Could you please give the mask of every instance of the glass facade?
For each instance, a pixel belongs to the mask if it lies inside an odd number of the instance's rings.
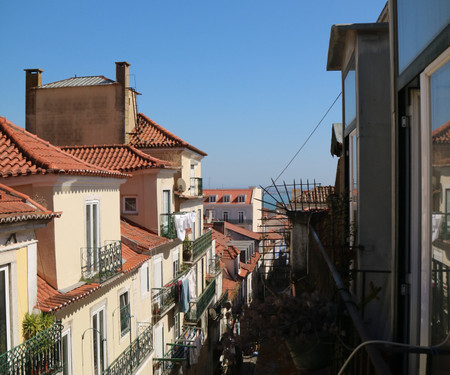
[[[450,21],[450,1],[446,0],[397,0],[398,26],[398,68],[400,73],[415,59],[432,40]]]
[[[346,77],[344,81],[344,106],[345,128],[347,128],[356,118],[356,76],[354,68],[348,72]]]
[[[432,196],[431,200],[432,222],[431,231],[432,267],[431,278],[432,298],[431,321],[431,344],[435,345],[441,342],[447,335],[450,330],[449,312],[450,304],[450,296],[448,292],[450,267],[450,238],[448,217],[450,202],[450,94],[450,63],[449,61],[430,76],[431,141],[431,192]]]

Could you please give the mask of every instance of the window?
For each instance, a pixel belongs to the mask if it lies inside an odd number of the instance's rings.
[[[246,196],[244,195],[239,195],[238,198],[238,203],[245,203],[245,200]]]
[[[63,363],[62,374],[65,375],[71,375],[72,373],[72,355],[71,340],[70,329],[69,329],[62,333],[62,355]]]
[[[95,375],[101,375],[105,368],[106,358],[106,323],[105,308],[103,307],[92,314],[92,335],[93,357],[93,367]]]
[[[229,219],[229,212],[225,211],[223,213],[223,221],[228,221]]]
[[[165,236],[169,235],[172,228],[170,217],[171,209],[171,191],[169,190],[163,190],[162,193],[162,202],[161,223],[161,236]]]
[[[230,201],[230,195],[223,195],[222,201],[224,202],[222,203],[229,203]]]
[[[210,195],[209,198],[209,203],[216,203],[217,196],[215,195]]]
[[[197,215],[197,219],[198,225],[197,224],[198,232],[198,236],[199,238],[202,234],[202,213],[201,209],[198,209]]]
[[[135,197],[123,197],[123,208],[122,206],[123,213],[128,214],[137,214],[137,198]]]
[[[238,222],[240,223],[244,223],[244,213],[243,211],[239,211],[238,214]]]
[[[4,266],[0,268],[0,354],[1,354],[9,350],[10,346],[10,327],[9,296],[9,276],[8,267]]]
[[[99,201],[87,201],[85,206],[86,224],[86,244],[88,257],[87,262],[88,266],[88,270],[92,273],[98,272],[98,248],[100,243],[99,236]]]
[[[162,358],[164,354],[164,346],[165,348],[164,341],[164,326],[162,322],[161,323],[156,325],[154,330],[155,334],[154,338],[155,356],[157,358]]]
[[[176,248],[173,252],[172,259],[173,257],[173,278],[176,278],[180,271],[180,261],[179,250],[177,249]]]
[[[180,330],[180,324],[181,320],[180,315],[182,314],[178,313],[175,313],[174,316],[174,338],[177,339],[179,338],[181,333]]]
[[[355,72],[354,63],[352,63],[350,69],[347,74],[344,81],[344,111],[345,129],[352,124],[352,122],[356,120],[356,76]]]
[[[120,322],[121,336],[123,336],[130,331],[130,316],[131,318],[130,311],[129,296],[128,292],[129,291],[125,292],[119,296],[120,310]]]
[[[145,296],[149,293],[150,289],[150,280],[149,263],[147,262],[142,265],[140,272],[141,280],[141,295]]]

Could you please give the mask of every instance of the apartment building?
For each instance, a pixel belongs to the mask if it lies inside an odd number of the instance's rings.
[[[203,202],[205,211],[205,217],[210,221],[225,221],[255,232],[261,231],[262,207],[262,189],[256,187],[252,187],[247,189],[208,189],[204,190],[205,198]]]

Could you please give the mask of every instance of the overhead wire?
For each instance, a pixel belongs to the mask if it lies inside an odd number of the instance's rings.
[[[342,90],[337,96],[333,102],[322,117],[321,119],[298,150],[285,167],[274,181],[275,183],[287,169],[301,151],[312,136],[316,131],[328,114],[338,100],[342,94]]]

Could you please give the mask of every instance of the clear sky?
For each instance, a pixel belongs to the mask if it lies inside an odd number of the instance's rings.
[[[115,80],[115,61],[130,62],[130,82],[142,95],[138,97],[138,110],[188,142],[209,154],[202,163],[205,188],[268,186],[271,178],[276,178],[309,135],[341,90],[340,72],[326,72],[330,28],[335,23],[376,22],[386,0],[149,0],[141,1],[89,0],[65,1],[0,1],[0,115],[20,126],[25,126],[25,68],[43,68],[43,84],[76,76],[102,75]],[[334,184],[336,161],[330,154],[331,123],[341,121],[341,104],[339,100],[312,138],[279,180],[290,183],[301,178],[328,184]]]

